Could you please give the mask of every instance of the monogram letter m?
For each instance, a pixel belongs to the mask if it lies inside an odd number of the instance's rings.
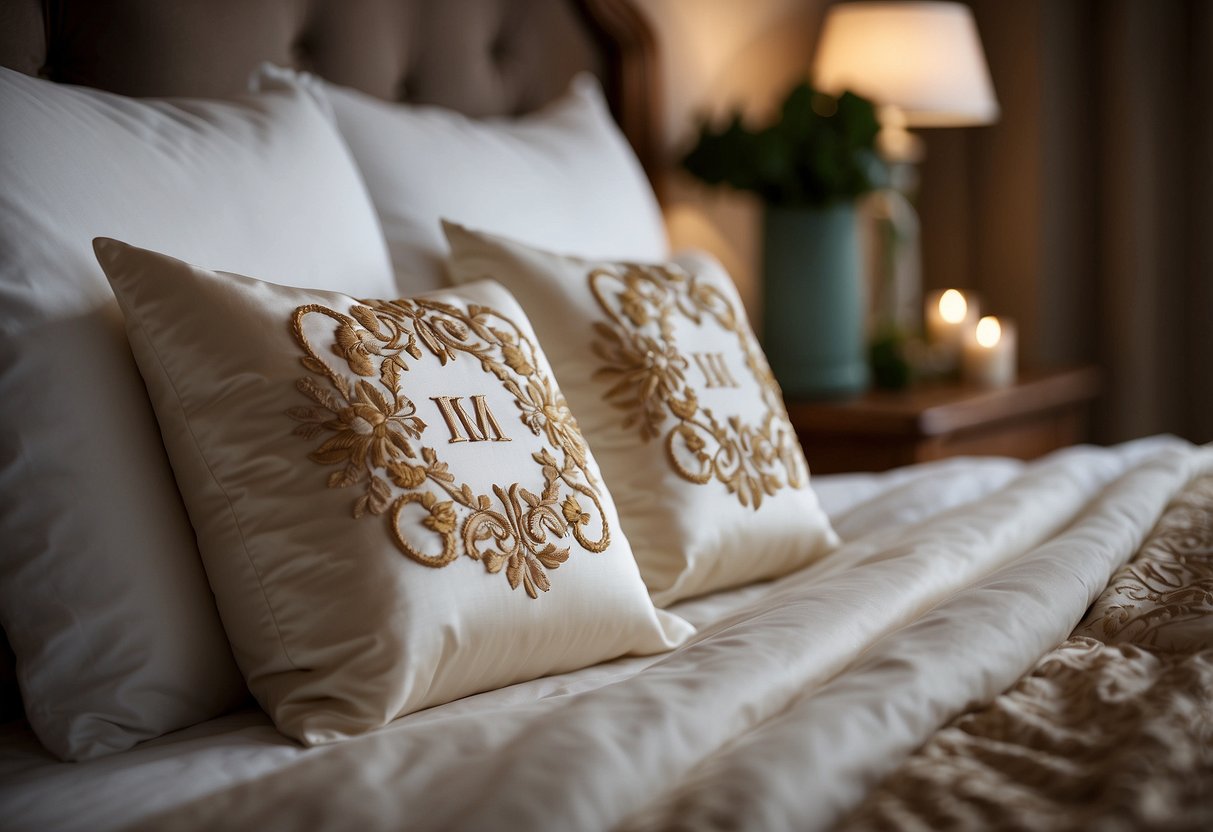
[[[511,441],[504,433],[482,395],[471,396],[475,417],[474,421],[461,405],[461,397],[430,397],[436,403],[451,435],[448,443],[492,441]]]
[[[738,384],[731,374],[723,354],[718,353],[691,353],[704,376],[707,388],[738,388]]]

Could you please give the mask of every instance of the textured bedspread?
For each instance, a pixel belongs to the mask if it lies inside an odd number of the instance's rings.
[[[1121,569],[1070,638],[1043,658],[1029,674],[987,706],[961,716],[937,734],[874,792],[841,829],[935,830],[957,828],[1213,830],[1213,477],[1202,477],[1185,489],[1167,510],[1136,558]]]
[[[692,642],[663,657],[625,660],[481,695],[406,717],[375,733],[331,746],[305,750],[276,734],[259,713],[236,715],[88,764],[57,764],[19,737],[0,748],[0,816],[12,829],[279,829],[758,830],[998,828],[1208,828],[1213,714],[1213,451],[1164,441],[1113,450],[1075,449],[1036,463],[955,460],[880,476],[841,478],[822,484],[821,496],[846,544],[826,561],[775,583],[694,602],[680,610],[702,627]]]

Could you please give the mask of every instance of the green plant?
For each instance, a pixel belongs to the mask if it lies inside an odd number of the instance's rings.
[[[707,121],[701,124],[697,143],[683,160],[684,169],[710,185],[727,184],[737,189],[755,192],[767,203],[785,207],[821,207],[836,201],[852,199],[881,185],[887,173],[874,148],[879,126],[872,102],[847,91],[837,98],[817,91],[803,82],[792,88],[781,106],[777,121],[757,130],[750,130],[736,113],[722,130],[715,130]]]

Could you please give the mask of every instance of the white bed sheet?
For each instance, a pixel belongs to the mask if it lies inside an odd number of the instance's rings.
[[[24,722],[0,726],[0,815],[7,830],[110,829],[137,823],[162,811],[290,767],[323,750],[304,748],[278,734],[261,710],[251,708],[140,745],[124,753],[84,763],[60,763],[43,750]],[[991,494],[1040,463],[1027,464],[1005,459],[967,458],[910,467],[887,473],[814,477],[813,486],[844,540],[895,536],[897,527],[908,528],[944,511]],[[626,679],[664,657],[628,658],[483,694],[407,716],[385,729],[398,736],[439,720],[453,720],[533,703],[556,703],[569,696]],[[685,602],[673,608],[698,627],[710,629],[744,607],[762,607],[761,600],[784,590],[784,579]],[[1186,445],[1176,440],[1157,438],[1124,445],[1106,452],[1072,448],[1061,455],[1088,456],[1104,480],[1164,447]]]
[[[126,752],[82,763],[61,763],[44,749],[24,720],[0,725],[0,817],[6,830],[88,829],[94,830],[118,828],[158,811],[286,767],[312,752],[278,733],[265,713],[252,704],[245,709],[139,745]],[[477,695],[414,714],[393,723],[394,728],[495,709],[596,688],[637,673],[661,656],[625,658],[561,675],[544,678]],[[771,585],[759,584],[683,603],[677,611],[697,626],[703,626],[760,597]]]

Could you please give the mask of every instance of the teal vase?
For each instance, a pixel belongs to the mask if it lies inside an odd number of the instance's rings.
[[[857,208],[853,201],[818,209],[767,207],[764,225],[764,345],[774,374],[788,399],[839,399],[857,396],[868,387],[868,370],[865,358],[864,307]]]

